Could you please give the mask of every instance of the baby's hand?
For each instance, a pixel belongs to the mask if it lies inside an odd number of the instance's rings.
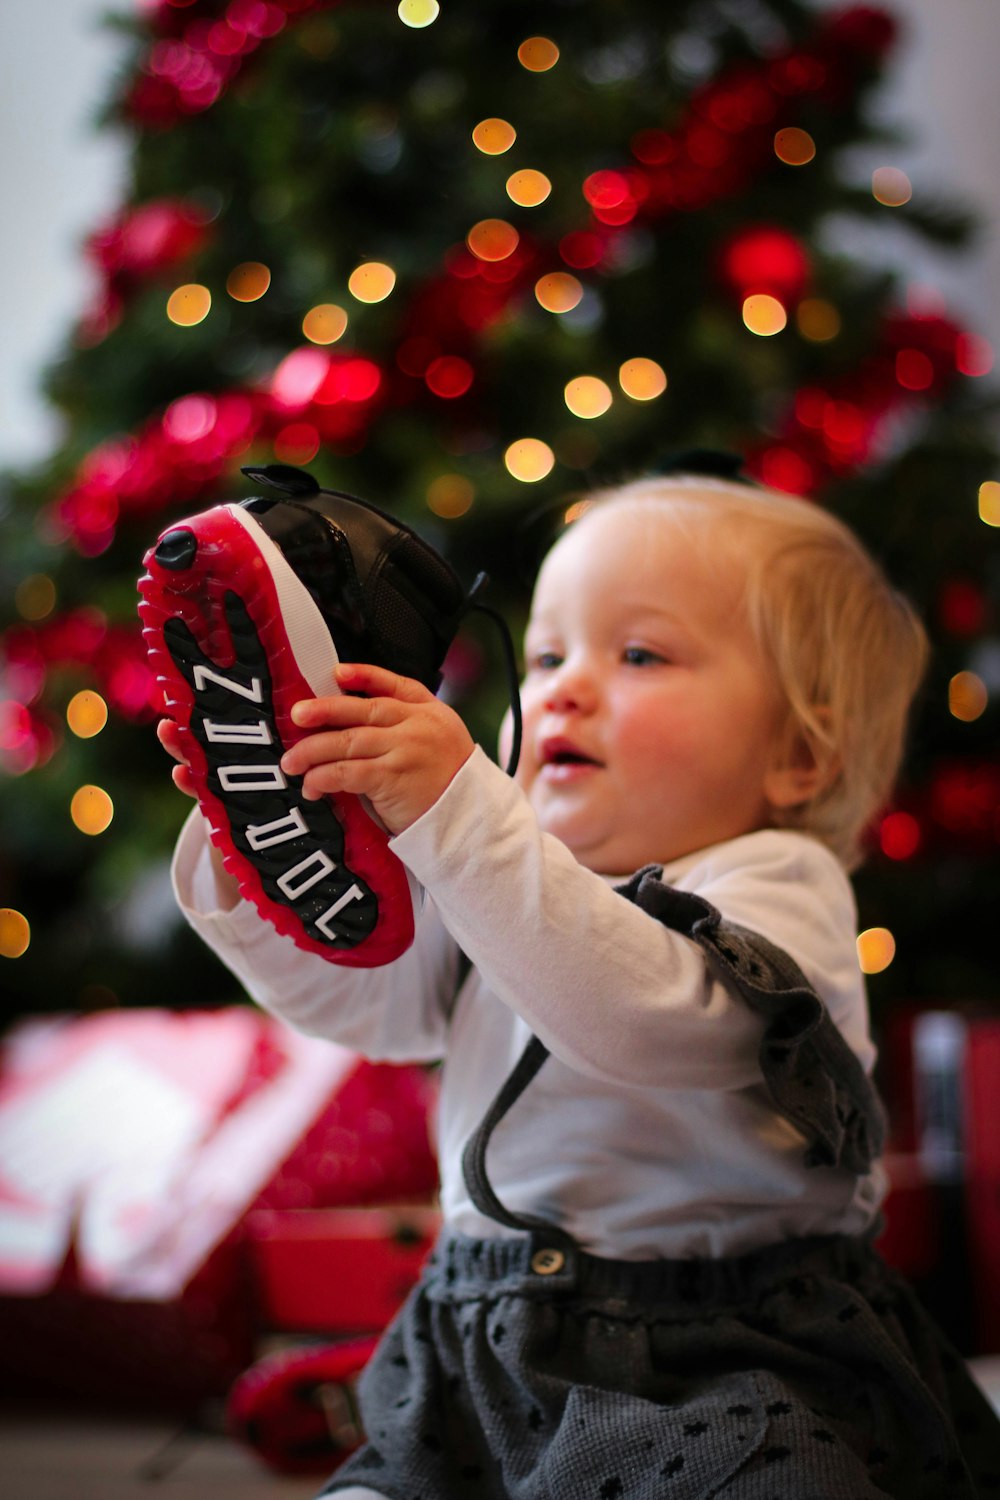
[[[178,764],[172,768],[172,777],[175,785],[184,793],[193,798],[197,796],[186,757],[181,748],[179,731],[175,721],[169,718],[162,718],[157,725],[157,737],[167,752]]]
[[[474,750],[473,741],[459,716],[416,681],[367,663],[338,665],[335,676],[344,695],[305,700],[294,706],[291,717],[297,726],[312,731],[282,755],[281,766],[288,774],[304,776],[303,795],[310,800],[335,791],[367,796],[391,834],[400,833],[430,809]]]

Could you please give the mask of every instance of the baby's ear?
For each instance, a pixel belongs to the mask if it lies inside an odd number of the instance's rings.
[[[835,780],[840,770],[839,758],[824,731],[829,722],[829,711],[821,707],[813,710],[817,727],[814,731],[791,719],[776,741],[772,761],[765,775],[764,792],[767,801],[773,809],[789,809],[810,802]]]

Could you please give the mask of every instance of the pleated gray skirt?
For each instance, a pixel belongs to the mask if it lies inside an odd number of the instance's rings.
[[[323,1494],[362,1483],[394,1500],[798,1500],[966,1500],[1000,1497],[1000,1421],[910,1289],[865,1242],[840,1237],[786,1243],[731,1260],[635,1262],[605,1261],[537,1233],[520,1240],[445,1238],[362,1378],[361,1401],[369,1442],[338,1470]]]

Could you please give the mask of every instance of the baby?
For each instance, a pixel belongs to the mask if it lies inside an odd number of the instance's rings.
[[[339,695],[299,703],[294,719],[309,732],[281,761],[310,799],[338,790],[366,796],[393,835],[391,846],[424,891],[413,947],[383,969],[342,969],[294,948],[242,901],[192,813],[174,861],[178,895],[192,923],[259,1002],[296,1026],[383,1060],[444,1059],[439,1128],[444,1232],[432,1262],[362,1378],[366,1444],[338,1470],[324,1493],[395,1500],[655,1500],[723,1495],[735,1500],[976,1496],[1000,1470],[1000,1423],[912,1294],[870,1248],[886,1183],[877,1158],[883,1134],[848,872],[860,862],[864,830],[891,790],[927,648],[921,625],[853,536],[819,506],[740,482],[672,475],[594,495],[543,562],[526,636],[523,753],[513,782],[474,744],[458,715],[419,684],[363,663],[338,668]]]

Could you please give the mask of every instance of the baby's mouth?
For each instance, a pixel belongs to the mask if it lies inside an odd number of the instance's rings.
[[[554,775],[569,775],[576,771],[597,768],[602,764],[597,760],[568,741],[553,739],[543,743],[541,750],[541,765],[543,770]]]

